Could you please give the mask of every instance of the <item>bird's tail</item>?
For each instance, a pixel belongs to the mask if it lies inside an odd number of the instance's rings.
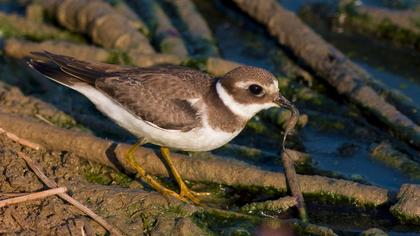
[[[94,85],[97,78],[108,76],[111,72],[107,72],[105,68],[106,64],[88,62],[77,60],[74,58],[66,56],[54,54],[46,51],[42,52],[32,52],[34,57],[28,61],[28,65],[45,76],[50,79],[66,86],[71,87],[76,84],[84,83],[85,84]],[[111,65],[107,65],[110,67]]]

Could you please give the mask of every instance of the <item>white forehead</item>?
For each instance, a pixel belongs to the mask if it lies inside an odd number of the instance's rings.
[[[255,81],[239,81],[234,84],[234,87],[246,89],[251,85],[253,84],[257,84],[261,85],[261,84]],[[278,82],[277,79],[273,79],[273,82],[269,87],[263,86],[269,93],[277,93],[279,90],[278,86]]]

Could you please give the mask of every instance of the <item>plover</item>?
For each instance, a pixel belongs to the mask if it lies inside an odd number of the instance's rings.
[[[171,161],[168,148],[189,151],[209,151],[222,146],[239,134],[249,120],[259,111],[273,107],[284,107],[288,109],[294,109],[293,105],[279,93],[278,80],[269,72],[260,68],[248,66],[241,66],[236,68],[219,78],[213,78],[205,73],[185,67],[177,66],[164,66],[147,68],[131,67],[92,62],[80,61],[70,57],[44,52],[34,52],[34,57],[28,62],[31,67],[50,79],[79,92],[85,96],[96,105],[97,109],[106,115],[116,123],[138,137],[139,141],[131,148],[127,155],[129,163],[135,167],[144,181],[160,192],[177,197],[184,201],[188,199],[196,203],[200,202],[194,192],[188,189],[178,172],[174,167]],[[148,175],[141,166],[134,161],[133,155],[137,146],[146,143],[150,143],[160,146],[162,154],[169,166],[180,188],[179,194],[160,185],[155,179]]]

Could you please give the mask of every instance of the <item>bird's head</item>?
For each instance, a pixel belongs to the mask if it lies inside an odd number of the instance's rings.
[[[247,120],[253,117],[259,111],[273,107],[283,107],[287,109],[297,111],[294,107],[279,91],[278,82],[274,75],[263,69],[250,66],[240,66],[225,74],[216,84],[216,89],[219,96],[225,105],[235,114]]]

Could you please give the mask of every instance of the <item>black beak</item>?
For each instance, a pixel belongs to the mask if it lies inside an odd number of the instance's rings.
[[[274,103],[275,103],[281,107],[285,108],[289,110],[293,113],[295,114],[299,114],[298,110],[294,107],[292,103],[279,93],[277,98],[275,99]]]
[[[286,126],[285,131],[283,138],[283,144],[282,142],[283,149],[284,151],[284,146],[286,138],[289,132],[293,129],[297,122],[299,117],[299,112],[291,102],[289,101],[279,93],[278,96],[274,102],[281,107],[283,107],[291,111],[291,116]]]

